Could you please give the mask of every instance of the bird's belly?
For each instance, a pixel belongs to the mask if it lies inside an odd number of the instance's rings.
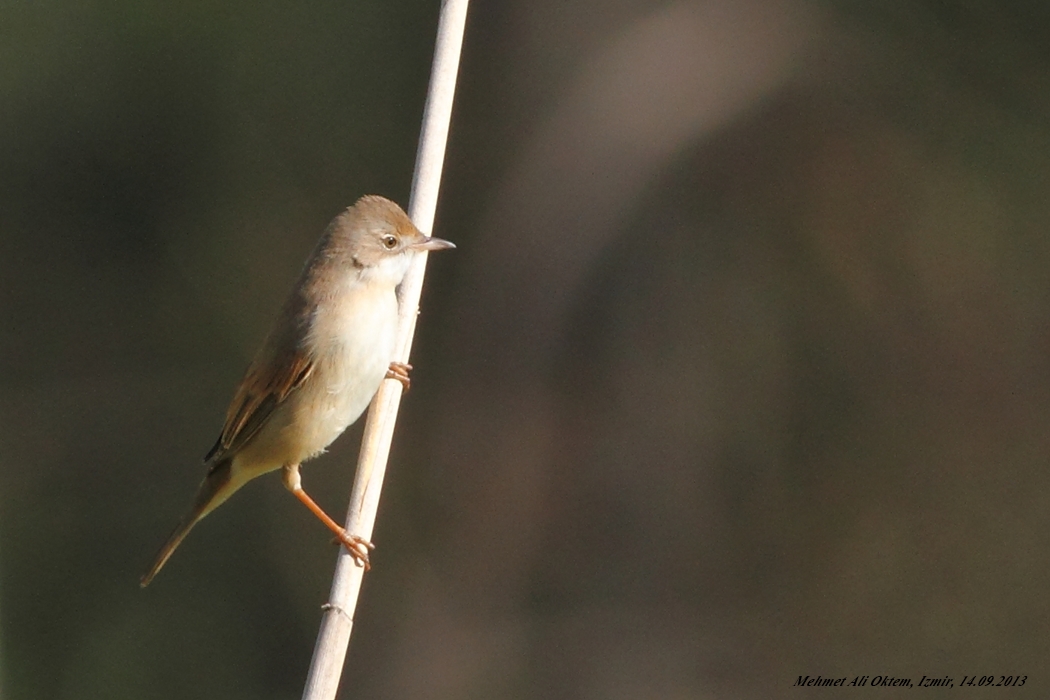
[[[365,411],[384,378],[394,353],[397,315],[396,300],[391,293],[389,303],[376,303],[361,312],[351,308],[346,318],[332,328],[318,328],[315,332],[328,334],[317,339],[317,345],[325,350],[316,353],[316,364],[307,386],[303,386],[292,399],[293,422],[285,429],[296,433],[303,461],[320,453]]]
[[[369,356],[356,358],[349,370],[338,368],[324,373],[324,383],[318,382],[312,391],[302,392],[293,410],[302,417],[296,421],[302,451],[306,453],[301,459],[308,459],[324,450],[351,424],[361,416],[378,390],[388,368],[393,348],[377,351]]]
[[[397,321],[397,301],[391,292],[388,297],[373,304],[347,308],[342,316],[330,315],[327,325],[316,324],[308,341],[314,361],[313,370],[301,386],[286,399],[259,433],[245,449],[244,463],[260,463],[253,468],[260,471],[300,463],[322,452],[352,423],[365,411],[383,380],[393,356]]]

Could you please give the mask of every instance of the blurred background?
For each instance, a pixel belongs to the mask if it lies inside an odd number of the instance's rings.
[[[435,233],[460,247],[431,261],[414,356],[413,390],[404,403],[341,695],[346,698],[688,699],[797,697],[796,677],[1028,675],[1024,695],[1045,694],[1050,643],[1050,430],[1050,6],[1036,0],[744,0],[511,0],[473,3]],[[336,555],[325,531],[272,477],[256,480],[197,528],[148,590],[137,578],[190,501],[235,385],[327,221],[365,192],[407,201],[437,18],[437,2],[191,3],[50,0],[0,3],[0,692],[4,700],[124,698],[299,698]],[[305,487],[332,513],[345,513],[360,427],[303,470]],[[823,689],[821,697],[853,697],[861,691]],[[882,688],[881,699],[915,692]]]

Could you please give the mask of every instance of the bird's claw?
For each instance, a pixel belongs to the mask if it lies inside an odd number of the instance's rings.
[[[367,572],[371,567],[369,555],[369,551],[374,550],[375,546],[369,541],[357,536],[348,533],[344,531],[344,533],[333,538],[332,543],[345,546],[357,565],[361,567]]]
[[[398,381],[402,384],[404,394],[409,391],[411,382],[409,374],[412,368],[410,364],[398,362],[391,362],[385,376],[389,379],[394,379]]]

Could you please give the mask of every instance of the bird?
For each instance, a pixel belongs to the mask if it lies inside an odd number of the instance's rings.
[[[334,218],[327,227],[235,392],[218,439],[204,458],[206,473],[188,513],[181,519],[139,581],[143,588],[150,583],[194,526],[252,478],[281,469],[285,487],[315,514],[348,550],[358,565],[368,570],[371,543],[348,532],[325,513],[302,488],[299,465],[322,452],[363,413],[386,377],[395,380],[408,390],[410,365],[393,361],[399,309],[396,291],[416,254],[456,248],[450,241],[424,235],[397,204],[378,195],[366,195]]]

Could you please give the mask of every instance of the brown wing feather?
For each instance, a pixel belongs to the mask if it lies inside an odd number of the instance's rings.
[[[315,364],[300,351],[294,351],[285,361],[271,362],[256,360],[249,369],[228,409],[226,420],[218,441],[205,458],[205,462],[218,462],[224,457],[241,449],[262,427],[276,408],[303,383],[313,370]]]

